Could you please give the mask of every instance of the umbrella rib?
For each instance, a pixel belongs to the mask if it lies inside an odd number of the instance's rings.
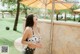
[[[67,6],[63,4],[64,6],[68,8]],[[70,9],[69,9],[69,10],[73,11]]]
[[[50,2],[46,4],[50,4],[52,1],[50,0]]]
[[[51,0],[46,4],[45,5],[51,4],[49,3],[53,2]],[[40,0],[39,1],[44,4],[45,3]]]
[[[68,7],[62,3],[65,7],[70,8]]]
[[[45,3],[40,0],[39,1],[44,4]]]
[[[28,4],[28,6],[38,1],[36,0],[32,2],[33,3]]]

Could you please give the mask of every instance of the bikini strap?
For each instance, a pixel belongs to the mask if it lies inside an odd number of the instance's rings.
[[[33,36],[34,34],[33,28],[32,27]]]

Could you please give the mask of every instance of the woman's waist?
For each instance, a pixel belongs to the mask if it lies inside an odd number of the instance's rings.
[[[24,49],[26,50],[30,50],[34,51],[35,49],[35,48],[28,46]]]
[[[31,49],[35,49],[36,47],[32,45],[28,45],[27,47]]]

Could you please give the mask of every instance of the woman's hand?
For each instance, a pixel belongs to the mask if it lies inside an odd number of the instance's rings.
[[[42,48],[42,44],[40,43],[36,43],[35,46],[36,44],[36,48]]]
[[[28,46],[32,48],[37,48],[36,44],[32,42],[27,42]]]
[[[27,42],[28,45],[36,45],[32,42]]]
[[[28,45],[32,47],[33,48],[42,48],[42,44],[40,43],[38,43],[28,42]]]

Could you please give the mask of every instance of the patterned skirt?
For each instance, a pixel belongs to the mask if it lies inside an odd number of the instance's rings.
[[[34,49],[27,47],[25,50],[24,54],[34,54],[35,49]]]

